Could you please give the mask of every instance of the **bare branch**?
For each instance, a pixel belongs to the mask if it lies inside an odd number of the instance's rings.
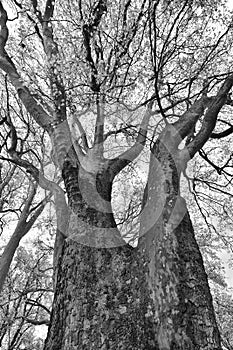
[[[102,99],[101,101],[100,97],[98,93],[97,98],[97,113],[95,129],[94,140],[94,147],[97,152],[99,155],[103,155],[103,149],[104,131],[104,121],[105,117],[104,112]]]
[[[80,133],[81,137],[84,150],[85,151],[87,152],[89,148],[87,138],[86,133],[82,125],[82,124],[79,119],[76,120]]]
[[[97,94],[100,90],[100,84],[97,79],[98,75],[98,71],[95,64],[92,53],[92,41],[93,35],[96,31],[104,14],[107,10],[107,1],[105,0],[100,0],[97,4],[93,9],[90,18],[93,20],[88,22],[90,23],[84,23],[83,17],[81,16],[83,24],[82,27],[83,39],[84,47],[86,51],[86,59],[88,63],[91,70],[91,77],[90,86],[92,90]],[[97,48],[95,43],[94,42],[94,47],[98,52],[98,48]],[[81,5],[81,1],[80,3],[80,9],[82,15]]]
[[[124,127],[119,128],[121,129],[113,130],[108,131],[105,135],[104,133],[104,137],[103,141],[105,141],[109,136],[114,135],[116,136],[117,134],[122,133],[127,133],[127,130],[131,129],[135,129],[134,130],[138,127],[135,125],[136,126],[132,125],[128,125]]]
[[[45,292],[49,292],[53,293],[54,291],[53,289],[45,288],[29,288],[23,291],[22,292],[23,295],[30,293]]]
[[[46,53],[49,66],[50,82],[52,95],[54,99],[54,103],[56,114],[56,120],[62,121],[66,119],[66,96],[65,89],[61,73],[62,70],[59,61],[59,53],[58,46],[54,39],[53,30],[51,20],[53,16],[54,11],[55,1],[51,0],[47,0],[44,14],[42,22],[43,34],[43,42],[45,53]]]
[[[151,110],[152,106],[153,103],[149,103],[147,107],[141,123],[137,138],[135,143],[131,148],[127,150],[117,157],[109,161],[109,165],[110,171],[112,175],[112,179],[126,166],[139,156],[139,155],[143,149],[146,142],[147,131],[149,123],[150,118],[152,114]]]
[[[3,181],[2,178],[2,166],[0,163],[0,197],[1,197],[2,192],[4,189],[8,184],[10,180],[13,176],[16,169],[16,164],[15,166],[14,164],[8,173],[5,177]]]
[[[50,323],[50,320],[48,319],[37,320],[28,318],[24,318],[26,322],[30,323],[34,325],[47,325],[47,327]]]
[[[228,129],[223,131],[219,133],[212,133],[210,137],[214,139],[218,139],[226,137],[233,133],[233,126],[229,128]]]
[[[72,134],[73,130],[70,130],[67,120],[66,120],[61,123],[59,121],[52,124],[51,123],[52,129],[52,131],[50,135],[53,149],[53,153],[54,157],[53,160],[56,166],[57,165],[61,170],[63,167],[63,163],[64,165],[65,160],[69,159],[72,163],[77,165],[77,157],[73,146],[74,146],[76,141],[77,141],[75,136],[74,138],[75,132],[73,136]]]
[[[35,166],[26,160],[20,158],[17,152],[11,152],[12,161],[19,166],[25,168],[28,173],[32,175],[36,182],[44,189],[49,191],[53,193],[55,201],[55,205],[57,221],[57,228],[64,236],[66,233],[67,225],[69,213],[68,215],[68,209],[64,193],[60,186],[54,182],[47,179],[45,177]],[[36,213],[40,211],[39,207],[32,217],[36,216]]]
[[[202,96],[201,98],[195,101],[192,105],[184,114],[179,117],[179,120],[172,124],[176,129],[177,130],[177,134],[179,134],[179,138],[178,142],[180,143],[180,139],[183,139],[188,135],[195,125],[197,121],[203,114],[206,106],[209,101],[205,96]]]
[[[40,30],[38,24],[32,16],[27,12],[26,13],[28,18],[30,22],[34,25],[35,31],[35,32],[42,43],[43,43],[43,38],[40,32]],[[37,0],[31,0],[31,1],[35,15],[36,15],[40,22],[41,24],[42,22],[42,17],[41,13],[38,8],[37,5]],[[22,4],[15,0],[14,1],[14,2],[23,12],[23,8]]]
[[[52,18],[54,10],[55,2],[55,0],[47,0],[46,3],[45,10],[43,18],[44,23],[45,22],[47,22]]]
[[[216,170],[219,175],[221,175],[223,169],[212,162],[208,157],[206,153],[202,150],[200,150],[199,153],[200,156],[206,161]]]
[[[82,148],[79,143],[79,137],[78,137],[76,132],[75,123],[71,123],[70,129],[71,133],[71,138],[73,146],[79,161],[82,165],[82,162],[85,156],[85,154],[82,149]],[[76,122],[75,120],[76,124],[80,127],[80,125],[82,130],[82,126],[81,122],[77,123],[77,119]],[[86,151],[88,150],[87,148]]]
[[[37,306],[43,309],[49,314],[50,314],[50,311],[47,307],[36,300],[31,299],[27,299],[26,302],[26,304],[29,304],[33,306]]]
[[[211,135],[214,128],[216,124],[218,114],[222,107],[225,103],[227,99],[228,94],[232,87],[233,83],[233,74],[226,78],[223,84],[212,103],[211,103],[206,112],[202,123],[202,127],[191,143],[187,146],[191,159],[199,149],[200,150],[205,143]]]
[[[43,202],[40,206],[31,217],[29,221],[27,221],[30,214],[30,207],[35,197],[36,192],[36,188],[34,185],[26,201],[22,212],[19,220],[13,234],[12,235],[1,256],[0,261],[0,291],[1,291],[7,275],[16,250],[19,244],[21,239],[27,234],[39,216],[42,212],[47,202]]]
[[[19,74],[18,73],[14,64],[7,53],[5,47],[8,37],[8,29],[6,24],[7,20],[7,14],[0,1],[0,69],[7,73],[13,86],[14,86],[19,96],[25,107],[34,119],[41,127],[49,132],[50,130],[51,116],[49,116],[43,107],[38,102],[33,96],[23,82]]]
[[[82,145],[84,149],[85,152],[87,152],[89,148],[88,144],[87,137],[86,133],[80,120],[79,119],[79,115],[74,113],[73,115],[71,129],[73,133],[73,138],[75,134],[75,124],[77,125],[80,136],[82,141]]]

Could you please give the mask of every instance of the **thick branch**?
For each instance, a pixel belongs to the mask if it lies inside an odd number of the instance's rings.
[[[179,136],[179,142],[181,141],[180,140],[185,138],[188,135],[195,125],[198,119],[203,115],[205,108],[210,100],[205,96],[202,96],[201,98],[194,102],[190,108],[182,115],[180,116],[179,120],[172,124],[175,128],[176,129]]]
[[[99,0],[98,4],[94,7],[92,12],[89,17],[93,20],[88,22],[90,23],[83,23],[82,30],[84,47],[86,51],[86,59],[90,67],[91,71],[91,79],[90,86],[92,90],[92,91],[97,92],[96,93],[100,91],[100,85],[97,78],[98,76],[98,71],[95,64],[92,53],[92,46],[91,42],[93,35],[96,31],[104,14],[107,10],[107,1],[105,0]],[[81,4],[80,6],[80,12],[81,10]]]
[[[62,69],[59,63],[59,53],[58,46],[54,39],[53,30],[51,20],[53,16],[54,11],[55,1],[47,0],[44,14],[42,22],[41,22],[43,30],[43,41],[44,49],[46,54],[49,67],[50,81],[52,95],[54,100],[54,104],[56,113],[56,120],[62,121],[66,119],[66,95],[63,80],[61,74]]]
[[[219,119],[219,121],[229,126],[229,128],[221,132],[217,133],[212,132],[211,136],[209,137],[216,139],[218,139],[226,137],[233,133],[233,125],[232,125],[228,122],[224,120]],[[228,94],[224,105],[233,106],[233,101],[230,94]],[[213,101],[214,101],[215,97],[214,95],[213,97],[209,98]]]
[[[117,157],[109,161],[109,168],[112,175],[112,179],[126,166],[139,156],[139,155],[143,149],[146,142],[147,131],[151,114],[152,103],[150,103],[147,107],[146,111],[142,120],[136,141],[134,145],[129,149],[127,150]]]
[[[179,133],[179,135],[182,139],[187,136],[194,127],[198,119],[203,115],[205,108],[210,107],[215,101],[218,95],[216,96],[207,97],[204,93],[201,98],[194,102],[192,106],[180,117],[178,121],[173,124],[173,125],[177,130]],[[220,133],[213,133],[211,134],[211,138],[220,138],[225,137],[229,135],[233,132],[233,126],[231,126],[231,127],[224,131]],[[231,105],[233,105],[233,102],[229,96],[229,94],[227,94],[224,104]]]
[[[27,110],[34,119],[41,127],[49,132],[50,130],[50,121],[51,123],[50,117],[45,110],[32,95],[29,90],[24,84],[19,74],[18,73],[14,64],[7,53],[5,47],[8,37],[8,29],[6,24],[7,20],[7,14],[3,7],[0,1],[0,69],[7,73],[13,86],[14,86],[22,102]]]
[[[75,123],[72,123],[71,126],[71,138],[74,149],[76,153],[76,155],[81,165],[83,161],[84,160],[85,154],[82,149],[82,148],[79,143],[79,137],[78,137],[76,132]],[[79,127],[81,124],[80,122],[80,124]],[[88,150],[87,148],[86,151]]]
[[[54,159],[53,160],[56,166],[57,165],[61,170],[63,167],[63,163],[64,165],[65,160],[69,159],[73,164],[77,165],[77,157],[73,146],[75,146],[76,138],[72,133],[73,133],[72,124],[71,127],[71,131],[67,121],[66,120],[61,123],[58,121],[59,122],[53,124],[52,127],[53,127],[51,135],[50,134],[51,138]]]
[[[233,83],[233,75],[230,75],[224,82],[218,93],[213,101],[208,108],[203,119],[202,126],[200,130],[193,140],[187,147],[191,158],[193,157],[198,150],[200,150],[207,140],[208,140],[212,133],[216,124],[218,114],[222,107],[226,103],[228,94],[232,87]]]
[[[54,0],[47,0],[46,3],[45,10],[44,14],[43,21],[47,22],[52,18],[54,10],[55,2]]]
[[[82,145],[85,152],[87,152],[89,148],[87,138],[87,136],[82,124],[78,117],[79,116],[74,115],[73,119],[72,120],[71,129],[73,138],[73,142],[74,142],[75,134],[75,125],[77,125],[79,133],[82,141]]]
[[[84,45],[86,52],[86,59],[91,69],[91,83],[90,81],[91,89],[95,92],[99,92],[99,85],[97,82],[97,78],[98,72],[96,67],[92,56],[91,43],[91,35],[90,30],[88,25],[84,24],[83,27],[83,31]]]
[[[103,154],[103,150],[104,132],[104,121],[105,117],[104,115],[104,111],[102,107],[102,102],[100,99],[100,97],[98,93],[97,100],[97,113],[95,129],[94,142],[94,147],[97,151],[98,154],[102,156]]]

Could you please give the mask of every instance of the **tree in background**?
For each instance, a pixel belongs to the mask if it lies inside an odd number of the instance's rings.
[[[20,246],[17,252],[13,265],[6,280],[0,299],[0,320],[1,324],[0,339],[0,345],[2,350],[25,349],[43,349],[43,339],[35,334],[35,326],[48,325],[50,312],[52,289],[52,281],[51,279],[52,265],[49,258],[48,251],[44,250],[43,254],[34,253]]]
[[[54,195],[57,223],[54,259],[54,284],[55,292],[48,334],[44,349],[207,349],[221,349],[219,332],[216,323],[211,296],[201,254],[194,233],[180,185],[181,176],[189,177],[186,168],[191,159],[198,154],[219,173],[226,173],[231,177],[231,156],[220,166],[214,163],[203,148],[212,137],[219,143],[233,131],[230,124],[231,92],[233,81],[231,54],[231,15],[222,3],[195,1],[153,1],[149,0],[112,2],[100,1],[45,1],[12,1],[13,10],[8,12],[15,24],[13,36],[8,33],[6,3],[0,1],[0,67],[7,86],[5,90],[5,109],[8,113],[2,117],[1,125],[8,131],[6,141],[2,147],[2,161],[10,161],[28,174],[32,180]],[[140,156],[139,169],[144,172],[143,159],[149,159],[149,170],[140,210],[139,226],[136,247],[131,246],[123,237],[116,222],[112,209],[114,180]],[[54,167],[47,161],[47,167],[42,167],[34,153],[33,142],[38,137],[32,132],[36,125],[37,134],[42,135],[47,157],[49,151]],[[60,187],[51,175],[54,170],[62,175],[64,187]],[[21,148],[24,130],[31,136],[26,150]],[[19,107],[12,102],[16,97],[19,102]],[[195,187],[198,178],[191,180]]]

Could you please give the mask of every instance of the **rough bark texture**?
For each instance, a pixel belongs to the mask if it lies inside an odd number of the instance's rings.
[[[69,195],[69,200],[73,215],[78,215],[81,223],[76,226],[76,233],[71,222],[72,233],[70,238],[68,237],[64,243],[62,252],[58,261],[58,272],[51,321],[45,346],[45,350],[98,349],[157,349],[152,308],[152,303],[146,281],[147,267],[137,250],[126,244],[122,245],[122,241],[117,236],[116,225],[112,213],[102,213],[95,208],[95,192],[93,188],[93,204],[91,209],[87,204],[89,198],[85,203],[79,188],[84,186],[86,196],[91,189],[90,173],[86,178],[86,182],[83,176],[82,184],[77,169],[67,164],[64,172],[65,182]],[[83,234],[84,224],[88,223],[91,230],[85,234],[95,235],[95,230],[102,235],[101,226],[104,230],[101,240],[102,245],[106,239],[112,240],[112,238],[105,236],[107,231],[110,235],[115,234],[114,242],[120,242],[120,246],[109,248],[98,248],[99,241],[90,237],[84,241]],[[102,198],[106,199],[105,206],[110,197],[110,191],[111,185],[105,181],[101,187],[98,183],[100,177],[105,179],[104,173],[96,177],[98,190]],[[86,189],[87,182],[90,187]]]
[[[174,145],[159,140],[155,145],[152,156],[148,184],[148,192],[141,217],[142,222],[138,247],[134,249],[122,241],[111,212],[111,184],[107,168],[95,175],[81,171],[67,163],[64,168],[63,175],[72,212],[70,222],[68,237],[65,241],[58,263],[57,279],[51,321],[44,350],[102,349],[163,350],[221,350],[220,339],[213,310],[212,301],[204,266],[184,200],[179,193],[180,159],[182,152],[172,151]]]
[[[146,273],[142,263],[131,247],[127,246],[105,249],[89,247],[71,241],[65,243],[63,250],[63,256],[60,260],[60,273],[58,277],[52,315],[51,323],[45,350],[96,349],[157,349],[155,338],[155,329],[152,321],[151,302],[146,284]]]
[[[34,11],[32,23],[41,25],[41,32],[35,29],[42,42],[47,61],[51,93],[52,107],[40,102],[26,85],[5,48],[8,39],[7,14],[0,1],[0,69],[5,72],[27,111],[39,126],[49,134],[52,142],[54,162],[62,171],[69,202],[70,215],[68,229],[64,223],[58,226],[58,231],[64,231],[66,239],[57,239],[56,244],[62,246],[56,248],[55,269],[55,293],[51,321],[44,350],[102,349],[207,350],[221,350],[220,339],[216,324],[211,297],[201,255],[196,242],[184,199],[180,196],[179,187],[180,174],[187,162],[205,143],[213,132],[219,111],[227,101],[233,82],[233,75],[227,76],[215,97],[210,99],[207,95],[209,84],[202,94],[173,125],[169,124],[161,104],[158,77],[160,73],[154,66],[155,77],[147,79],[150,91],[151,81],[155,79],[155,93],[146,103],[148,108],[143,118],[136,142],[130,149],[111,161],[104,159],[104,108],[100,107],[105,98],[105,92],[112,90],[115,99],[115,88],[126,70],[121,91],[128,86],[126,79],[128,74],[136,77],[134,56],[137,60],[139,46],[144,44],[140,38],[143,27],[143,37],[148,32],[144,23],[148,20],[152,63],[157,61],[156,43],[157,31],[152,35],[151,30],[154,26],[158,3],[151,1],[146,11],[146,0],[136,6],[140,12],[134,16],[130,8],[131,0],[119,7],[119,21],[123,15],[123,23],[114,39],[123,38],[116,41],[116,51],[112,50],[111,46],[100,45],[94,39],[97,32],[101,43],[101,21],[108,9],[106,0],[101,0],[83,16],[80,0],[80,25],[87,66],[84,65],[85,87],[89,85],[90,90],[96,98],[96,121],[94,141],[90,149],[80,121],[76,121],[83,144],[82,148],[74,131],[67,121],[66,99],[67,81],[63,81],[63,69],[59,47],[53,35],[53,16],[55,1],[47,0],[43,16],[36,1],[31,1]],[[141,219],[140,237],[138,247],[134,249],[124,242],[116,225],[111,207],[111,193],[113,177],[139,155],[146,141],[148,123],[155,97],[161,114],[166,122],[164,127],[153,147],[148,182]],[[190,5],[186,0],[166,36],[158,65],[162,70],[165,56],[169,65],[178,47],[176,43],[179,38],[179,24],[183,28],[182,20]],[[40,184],[44,183],[37,168],[17,151],[17,130],[12,124],[10,157],[14,163],[23,168]],[[102,70],[99,59],[105,56],[101,49],[109,53],[104,74],[109,75],[102,80]],[[196,95],[196,87],[193,95],[189,93],[195,79],[190,81],[187,101],[191,102]],[[202,125],[196,136],[191,133],[199,119]],[[186,138],[187,148],[180,151],[177,146]],[[165,99],[170,100],[170,86],[167,81],[168,93]],[[167,111],[182,100],[166,107]],[[62,210],[56,210],[59,218]],[[172,39],[174,28],[177,35]],[[164,10],[165,19],[169,13]],[[87,106],[90,97],[88,91]],[[129,53],[133,58],[128,60]],[[80,77],[83,83],[83,73]],[[117,103],[122,99],[116,98]]]
[[[186,213],[182,221],[170,235],[166,229],[166,221],[160,218],[152,230],[154,239],[150,233],[146,234],[141,240],[140,245],[140,250],[148,256],[148,261],[149,271],[147,279],[154,307],[154,321],[159,349],[186,349],[190,350],[199,349],[205,350],[209,349],[221,349],[219,335],[212,305],[212,300],[202,259],[198,246],[195,239],[192,225],[188,213]]]
[[[141,221],[140,237],[138,246],[143,256],[147,257],[149,271],[148,282],[154,304],[155,315],[156,333],[159,349],[173,349],[194,350],[221,349],[219,332],[216,323],[211,296],[201,254],[194,236],[194,232],[185,201],[180,195],[179,182],[184,160],[184,152],[178,149],[179,140],[169,126],[161,135],[155,144],[152,150],[147,188],[147,193],[144,199],[144,206]]]

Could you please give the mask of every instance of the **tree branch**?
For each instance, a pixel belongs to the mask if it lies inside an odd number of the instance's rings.
[[[47,22],[52,18],[54,10],[55,4],[55,0],[47,0],[46,3],[45,10],[43,18],[44,23],[45,22]]]
[[[202,150],[200,150],[199,153],[200,156],[216,170],[219,175],[221,175],[223,169],[212,162],[208,157],[206,153]]]
[[[49,309],[44,305],[37,301],[38,300],[27,299],[26,302],[26,304],[29,304],[33,306],[37,306],[42,308],[43,309],[49,314],[51,313]]]
[[[53,293],[54,291],[53,289],[45,288],[29,288],[27,289],[23,291],[22,290],[22,295],[25,295],[29,293],[45,292],[49,292]]]
[[[51,131],[50,125],[51,121],[51,117],[32,95],[29,90],[24,84],[19,74],[18,73],[14,64],[7,53],[5,47],[8,37],[8,29],[6,24],[7,20],[7,14],[0,1],[0,67],[9,77],[12,84],[15,88],[22,102],[27,110],[37,123],[44,129],[49,132]]]
[[[81,15],[82,23],[83,21],[82,30],[84,47],[86,51],[86,59],[90,67],[91,71],[91,79],[90,86],[93,92],[98,93],[100,90],[100,84],[97,79],[98,75],[98,71],[95,64],[92,54],[91,40],[99,25],[102,18],[102,17],[107,10],[107,1],[105,0],[99,0],[99,1],[96,6],[95,6],[91,12],[90,17],[93,20],[88,22],[90,23],[84,23],[83,18]],[[80,9],[82,15],[81,5],[81,1],[80,3]],[[94,48],[98,51],[97,47]]]
[[[56,215],[57,219],[57,229],[64,235],[66,235],[66,232],[69,214],[64,192],[59,185],[54,182],[47,179],[45,177],[35,166],[26,160],[20,158],[17,152],[11,152],[10,154],[12,158],[12,162],[25,169],[35,180],[42,188],[49,191],[53,193],[55,202]],[[39,212],[40,208],[37,208],[38,212]],[[35,212],[33,216],[37,216]]]
[[[50,82],[51,90],[54,101],[54,105],[56,113],[55,119],[60,121],[60,122],[66,119],[66,94],[62,77],[61,72],[62,71],[61,66],[59,62],[59,53],[58,46],[54,39],[53,30],[51,20],[53,16],[54,11],[55,1],[51,0],[47,0],[44,13],[43,19],[41,23],[43,30],[43,42],[44,48],[49,66]]]
[[[185,138],[188,135],[195,125],[197,121],[203,114],[207,104],[208,104],[209,100],[207,97],[203,96],[202,97],[194,102],[184,114],[179,117],[178,121],[172,124],[175,128],[177,131],[178,136],[179,134],[179,138],[178,142],[180,143],[180,140]]]
[[[122,133],[127,133],[127,130],[131,129],[135,129],[138,127],[135,125],[136,126],[132,125],[128,125],[124,127],[119,128],[121,129],[113,130],[108,131],[105,135],[104,133],[104,137],[103,141],[105,141],[109,136],[114,135],[116,136],[117,134]]]
[[[13,165],[9,172],[8,173],[5,177],[3,181],[2,178],[2,165],[0,162],[0,197],[1,199],[1,195],[4,189],[8,184],[10,180],[13,176],[14,173],[16,169],[16,165]]]
[[[152,102],[147,105],[147,107],[141,123],[137,138],[135,143],[131,148],[127,150],[117,157],[109,161],[109,167],[112,178],[113,181],[113,179],[122,169],[133,161],[140,154],[143,149],[146,142],[147,131],[149,123],[150,118],[152,114],[151,110],[153,102]]]
[[[31,217],[29,221],[27,221],[30,214],[30,207],[35,197],[36,191],[36,186],[33,186],[26,201],[22,212],[19,220],[13,234],[12,235],[1,256],[0,261],[0,291],[1,291],[10,267],[12,261],[16,250],[19,244],[21,239],[27,234],[39,216],[42,212],[47,202],[44,201]]]
[[[85,154],[82,149],[82,148],[79,143],[79,137],[77,137],[75,125],[75,123],[72,123],[71,126],[71,137],[72,143],[78,159],[81,165],[85,156]],[[79,127],[81,124],[80,122]],[[78,125],[77,121],[76,122]],[[87,148],[86,151],[88,150]],[[82,126],[81,127],[82,129]]]
[[[47,325],[47,327],[50,323],[50,320],[48,319],[37,320],[28,318],[24,318],[26,322],[30,323],[34,325]]]
[[[218,139],[226,137],[233,133],[233,126],[231,126],[231,127],[221,132],[217,133],[211,133],[211,136],[210,137],[214,139]]]
[[[211,135],[214,128],[216,124],[218,114],[222,107],[226,103],[228,94],[232,87],[233,83],[233,75],[231,75],[226,78],[222,86],[219,90],[215,98],[207,109],[202,124],[200,131],[198,133],[190,143],[187,147],[191,158],[193,157],[198,150],[200,150],[205,143]]]
[[[71,129],[73,133],[73,140],[75,136],[75,124],[77,125],[80,135],[82,141],[82,145],[85,152],[87,152],[89,148],[88,144],[87,137],[86,133],[80,120],[78,115],[73,114]]]
[[[103,102],[100,98],[100,94],[97,94],[97,113],[95,129],[94,140],[94,147],[96,151],[97,149],[97,154],[101,156],[103,155],[103,150],[104,132],[104,120],[105,118],[103,106]]]

